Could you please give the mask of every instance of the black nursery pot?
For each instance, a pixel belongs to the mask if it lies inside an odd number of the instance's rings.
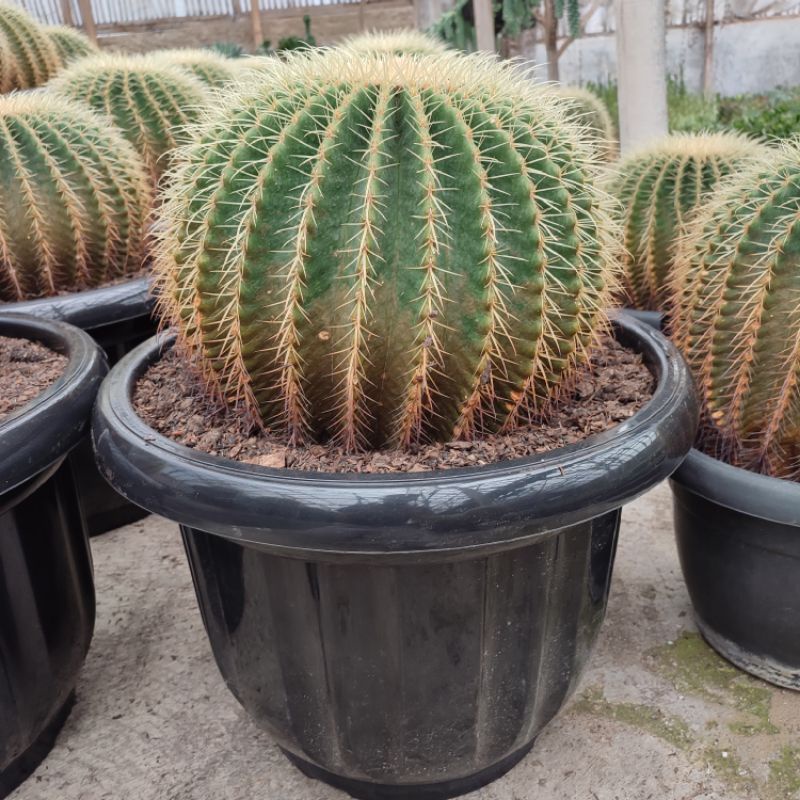
[[[149,341],[121,361],[104,385],[95,410],[93,435],[100,468],[124,496],[180,523],[200,607],[219,668],[235,696],[303,771],[361,798],[446,798],[470,791],[498,777],[522,758],[574,688],[597,635],[606,606],[622,504],[670,474],[690,449],[698,409],[690,377],[678,352],[657,332],[621,316],[616,325],[617,338],[641,352],[659,381],[649,404],[617,428],[556,452],[478,468],[390,476],[325,474],[263,468],[204,455],[165,439],[138,419],[130,403],[136,380],[170,342]]]
[[[143,277],[105,287],[47,298],[1,305],[0,312],[22,313],[67,322],[88,332],[102,347],[111,365],[143,341],[155,334],[157,325],[151,314],[154,301],[149,292],[149,280]],[[122,498],[99,474],[89,440],[85,439],[70,456],[79,489],[90,537],[101,534],[144,517],[147,512]]]
[[[102,351],[86,333],[65,324],[22,316],[0,314],[0,335],[37,340],[70,358],[62,377],[32,401],[0,422],[0,798],[7,796],[33,770],[49,751],[69,711],[78,674],[83,664],[93,632],[95,603],[91,561],[83,518],[68,456],[87,436],[90,411],[100,382],[107,369]]]
[[[800,484],[756,474],[721,462],[694,449],[672,479],[676,537],[681,564],[700,631],[710,645],[733,664],[773,684],[800,690]]]

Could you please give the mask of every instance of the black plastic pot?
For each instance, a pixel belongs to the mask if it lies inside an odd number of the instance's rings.
[[[641,310],[630,308],[625,308],[624,311],[628,316],[653,328],[660,331],[662,330],[665,322],[665,316],[663,312],[650,310]]]
[[[154,335],[157,326],[151,314],[154,301],[149,292],[148,278],[139,278],[106,287],[43,299],[0,305],[0,312],[20,313],[67,322],[88,332],[102,347],[111,365],[143,341]],[[142,518],[147,515],[146,511],[124,500],[99,474],[89,440],[87,438],[71,455],[90,536],[95,536]]]
[[[479,468],[391,476],[322,474],[268,469],[207,456],[163,438],[136,417],[129,398],[139,375],[160,356],[160,343],[150,340],[120,362],[104,385],[95,410],[93,436],[101,470],[125,496],[180,523],[201,610],[219,668],[236,697],[303,771],[362,798],[444,798],[470,791],[511,769],[574,689],[604,617],[622,504],[670,474],[689,450],[696,425],[697,407],[691,380],[681,357],[662,335],[624,317],[617,324],[618,338],[642,352],[659,380],[652,402],[618,428],[557,452]]]
[[[800,484],[760,475],[722,463],[694,449],[672,479],[676,535],[681,564],[700,631],[712,647],[733,664],[765,680],[784,687],[800,689]]]
[[[68,714],[78,674],[88,649],[94,626],[95,600],[89,547],[68,454],[86,438],[90,412],[99,385],[107,369],[102,352],[86,333],[64,324],[21,316],[0,314],[0,335],[34,339],[70,357],[63,376],[31,402],[0,422],[0,649],[0,798],[7,796],[44,758]]]

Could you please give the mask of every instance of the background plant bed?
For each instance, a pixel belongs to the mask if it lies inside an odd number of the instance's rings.
[[[658,383],[650,403],[614,429],[553,452],[477,468],[399,475],[327,474],[268,469],[201,454],[160,436],[137,416],[131,402],[136,381],[160,356],[160,343],[153,339],[122,360],[105,384],[95,412],[94,441],[101,469],[124,495],[180,523],[201,609],[218,665],[234,694],[302,769],[360,797],[446,797],[468,791],[511,768],[573,690],[604,616],[621,505],[673,471],[691,444],[697,417],[696,399],[684,363],[663,336],[622,317],[616,324],[617,338],[643,354]]]
[[[736,666],[780,686],[800,690],[800,485],[790,481],[761,475],[726,464],[694,449],[672,479],[676,536],[682,569],[693,604],[698,627],[710,645]]]
[[[122,356],[155,333],[157,325],[151,314],[154,302],[150,294],[148,277],[141,277],[114,283],[100,288],[33,300],[0,305],[0,313],[20,313],[67,322],[88,332],[104,350],[110,365],[115,364]],[[147,512],[135,505],[126,501],[102,478],[97,469],[89,440],[85,439],[70,455],[90,536],[98,535],[142,518]]]
[[[88,543],[68,455],[84,437],[92,404],[106,367],[102,352],[88,335],[66,324],[20,316],[0,314],[0,336],[34,339],[69,357],[63,374],[44,391],[0,421],[0,592],[0,797],[4,797],[32,771],[49,750],[68,713],[78,674],[88,649],[94,622],[94,592]]]

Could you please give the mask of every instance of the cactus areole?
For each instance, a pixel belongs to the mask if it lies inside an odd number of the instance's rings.
[[[593,156],[550,94],[533,88],[516,67],[475,56],[362,56],[343,50],[299,55],[262,72],[205,119],[191,143],[180,151],[162,216],[156,271],[162,316],[177,327],[181,344],[198,360],[212,392],[246,410],[263,425],[286,433],[290,443],[331,440],[349,450],[474,436],[526,423],[574,372],[605,323],[603,311],[613,283],[613,259],[606,200],[593,181]]]

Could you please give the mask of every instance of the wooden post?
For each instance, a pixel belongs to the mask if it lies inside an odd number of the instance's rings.
[[[494,28],[494,15],[492,5],[492,0],[472,0],[475,23],[477,43],[477,49],[493,53],[496,52],[496,42]]]
[[[61,0],[62,21],[64,25],[74,26],[74,19],[72,11],[71,0]]]
[[[617,72],[619,92],[619,115],[621,147],[623,154],[646,145],[666,135],[668,127],[666,88],[666,45],[665,0],[615,0],[616,11]]]
[[[83,22],[83,27],[90,40],[95,44],[97,44],[97,33],[91,4],[91,0],[78,0],[78,4]]]
[[[703,90],[705,98],[709,100],[713,98],[714,90],[714,74],[713,70],[714,56],[714,42],[715,4],[714,0],[706,0],[704,50]]]
[[[260,47],[264,40],[259,0],[250,0],[251,6],[251,18],[254,48],[255,51]]]

